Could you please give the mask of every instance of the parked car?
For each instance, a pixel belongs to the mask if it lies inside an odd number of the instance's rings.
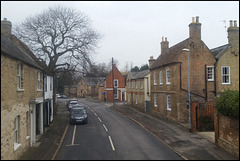
[[[69,116],[69,123],[72,124],[80,124],[84,123],[87,124],[88,122],[88,114],[86,109],[81,105],[75,105],[74,107],[70,109]]]
[[[61,93],[59,98],[68,98],[66,95],[62,94]]]
[[[75,105],[79,104],[78,100],[75,99],[70,101],[69,100],[68,109],[70,112],[70,108],[71,109],[73,105]]]
[[[77,99],[68,99],[65,104],[67,108],[68,108],[70,101],[75,100]]]
[[[85,109],[87,108],[82,104],[75,104],[77,105],[73,105],[72,108],[79,107],[81,107]]]

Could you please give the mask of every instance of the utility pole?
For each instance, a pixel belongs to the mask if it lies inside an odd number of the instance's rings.
[[[113,60],[113,56],[112,58],[112,76],[113,90],[113,108],[114,106],[114,69]]]

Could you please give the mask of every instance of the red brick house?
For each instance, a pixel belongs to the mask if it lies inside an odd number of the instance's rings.
[[[196,23],[193,18],[191,25],[189,23],[189,38],[188,38],[169,48],[169,43],[166,39],[161,41],[161,53],[156,60],[151,57],[149,61],[150,65],[151,91],[151,110],[152,112],[160,115],[175,121],[184,123],[188,123],[189,112],[187,108],[188,79],[188,55],[186,51],[183,51],[184,48],[189,49],[189,64],[191,99],[192,102],[196,102],[197,105],[205,106],[207,102],[213,100],[215,92],[214,87],[214,64],[216,61],[214,57],[205,43],[201,39],[201,24],[199,21],[199,17],[196,17]]]
[[[106,101],[113,101],[113,97],[114,95],[114,100],[121,101],[125,101],[125,88],[126,80],[124,76],[121,73],[116,66],[117,65],[113,65],[113,69],[108,75],[106,78],[105,83],[105,95]],[[114,83],[114,87],[113,86]],[[113,91],[114,88],[114,92]]]

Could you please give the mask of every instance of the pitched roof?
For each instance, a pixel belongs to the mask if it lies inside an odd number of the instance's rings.
[[[150,69],[152,69],[169,64],[176,62],[177,62],[179,57],[183,51],[181,50],[184,48],[188,47],[190,43],[190,38],[188,38],[175,45],[166,50],[164,53],[160,54],[158,58],[156,60],[151,66]]]
[[[129,72],[129,78],[132,79],[138,79],[143,78],[150,73],[150,70],[148,69],[146,70],[145,70],[137,72]]]
[[[20,48],[12,41],[9,38],[2,35],[1,36],[1,54],[5,55],[6,56],[10,57],[14,59],[19,60],[29,65],[39,69],[43,70],[32,58],[31,56],[30,56]]]
[[[97,84],[99,81],[101,85],[105,80],[105,78],[101,77],[83,77],[83,79],[88,86],[93,86],[97,85]]]
[[[228,49],[230,46],[231,45],[227,44],[225,45],[224,45],[214,48],[210,50],[213,55],[215,58],[215,59],[219,59]]]

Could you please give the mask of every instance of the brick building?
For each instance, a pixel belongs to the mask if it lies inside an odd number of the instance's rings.
[[[105,96],[107,101],[113,101],[113,97],[114,95],[114,100],[123,101],[125,101],[125,89],[126,79],[121,73],[116,66],[117,65],[113,65],[113,69],[108,75],[106,78],[105,83]],[[114,93],[113,90],[113,86],[114,88]]]
[[[11,33],[11,22],[4,19],[1,23],[1,160],[14,160],[19,158],[31,145],[35,143],[41,134],[43,134],[43,69],[23,50],[19,46],[13,39],[17,39]]]
[[[189,24],[189,38],[188,38],[169,48],[169,43],[166,38],[162,39],[161,46],[161,54],[156,60],[151,57],[149,61],[150,65],[151,91],[151,110],[152,112],[163,116],[170,119],[180,122],[187,123],[189,119],[188,118],[189,115],[187,107],[188,78],[188,55],[186,51],[183,51],[184,48],[189,49],[189,66],[191,98],[191,101],[200,103],[201,104],[205,104],[214,97],[214,83],[213,79],[214,77],[213,73],[215,60],[214,56],[213,56],[205,43],[201,39],[201,24],[199,21],[199,17],[196,17],[196,22],[193,16],[192,23]]]

